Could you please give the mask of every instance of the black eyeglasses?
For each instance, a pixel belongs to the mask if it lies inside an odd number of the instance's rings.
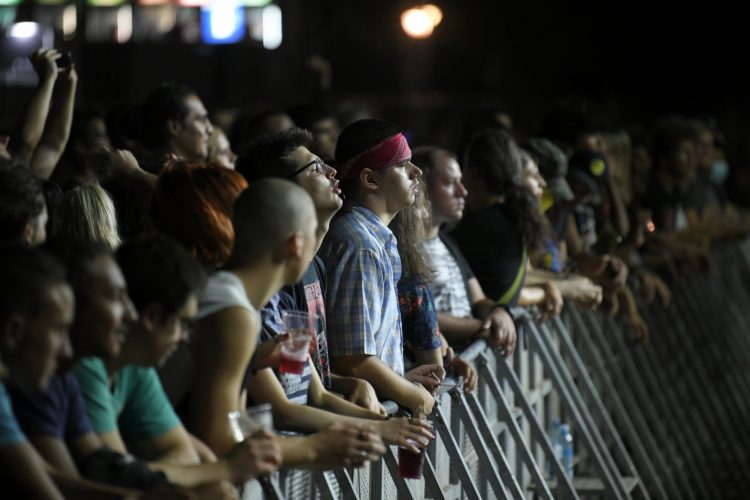
[[[293,178],[301,173],[306,169],[311,166],[313,166],[314,172],[322,174],[323,172],[323,168],[324,162],[319,158],[317,158],[312,161],[308,163],[296,170],[288,176],[289,179]]]

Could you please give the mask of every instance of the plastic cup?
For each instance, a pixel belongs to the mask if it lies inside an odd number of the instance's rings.
[[[398,453],[398,476],[403,479],[422,479],[422,470],[425,450],[423,448],[420,453],[416,454],[405,448],[399,446]]]
[[[261,429],[273,429],[273,419],[272,408],[270,404],[264,404],[248,408],[243,411],[237,411],[229,412],[228,415],[231,430],[235,441],[239,442],[243,441]]]
[[[299,374],[303,373],[308,357],[310,343],[313,337],[316,333],[316,325],[317,315],[299,311],[282,311],[282,321],[285,333],[288,333],[288,338],[282,343],[280,357],[279,370],[282,373],[293,374]]]

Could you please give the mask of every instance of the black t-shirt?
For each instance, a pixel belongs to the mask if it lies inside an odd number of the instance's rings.
[[[515,218],[504,205],[496,204],[477,212],[466,215],[451,234],[477,278],[486,296],[493,300],[512,307],[517,304],[526,269],[526,254],[521,234],[516,225]]]
[[[297,310],[314,313],[318,315],[317,334],[317,345],[311,346],[311,356],[315,367],[325,387],[330,390],[331,386],[330,367],[327,340],[325,309],[326,273],[325,266],[321,258],[316,255],[303,276],[301,281],[293,285],[284,287],[282,290],[292,297],[296,305]]]

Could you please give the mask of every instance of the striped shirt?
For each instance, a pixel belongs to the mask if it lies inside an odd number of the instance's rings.
[[[266,341],[276,337],[284,331],[281,312],[285,310],[295,310],[296,306],[290,296],[284,292],[277,292],[261,310],[263,325],[261,332],[261,340]],[[308,398],[308,391],[312,374],[312,369],[310,363],[306,363],[302,374],[281,373],[276,367],[274,372],[282,387],[288,400],[293,403],[303,405],[307,404]]]
[[[371,210],[356,205],[349,211],[334,219],[319,252],[326,265],[327,287],[325,300],[328,331],[329,350],[332,356],[372,355],[377,357],[399,375],[404,374],[403,341],[397,289],[396,285],[401,275],[401,263],[394,235]]]

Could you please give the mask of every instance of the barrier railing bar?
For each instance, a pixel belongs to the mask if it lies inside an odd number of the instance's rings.
[[[341,494],[345,500],[356,500],[358,497],[358,492],[355,491],[353,483],[349,473],[346,469],[334,469],[333,473],[338,483]]]
[[[482,435],[486,436],[486,441],[490,451],[494,457],[496,462],[500,464],[499,471],[501,479],[510,489],[511,497],[521,500],[524,498],[523,490],[516,479],[508,463],[505,455],[499,443],[475,394],[469,394],[463,396],[467,405],[472,412],[477,423],[477,431]]]
[[[728,391],[724,384],[708,383],[714,380],[708,372],[708,367],[704,364],[710,364],[719,367],[727,361],[726,357],[717,352],[717,338],[712,339],[711,331],[707,331],[700,317],[694,309],[696,306],[689,291],[685,290],[681,297],[682,301],[681,306],[685,309],[685,313],[692,321],[697,333],[703,341],[702,348],[697,347],[693,339],[689,340],[689,353],[701,354],[697,358],[704,362],[695,366],[695,377],[703,390],[707,391],[704,398],[697,399],[707,403],[700,406],[703,411],[703,419],[714,424],[713,437],[717,439],[722,439],[721,429],[731,429],[730,414],[733,410],[734,395],[732,391]]]
[[[551,378],[557,387],[560,397],[578,424],[576,430],[583,435],[583,439],[592,455],[597,468],[608,491],[616,498],[625,498],[629,496],[620,480],[619,472],[614,464],[611,456],[605,446],[603,440],[581,400],[572,380],[566,379],[561,372],[555,357],[550,353],[542,336],[534,323],[527,320],[524,324],[530,333],[529,337],[534,349],[539,354],[542,361]]]
[[[606,409],[602,399],[589,374],[590,369],[585,366],[578,352],[559,317],[552,321],[561,344],[561,354],[564,349],[574,366],[582,384],[593,404],[591,410],[597,411],[607,431],[613,440],[617,453],[627,469],[638,481],[638,487],[645,499],[650,497],[642,480],[640,472],[636,467],[627,451],[619,433]],[[629,435],[631,445],[639,455],[645,469],[660,491],[664,490],[638,433],[635,429],[617,391],[610,391],[610,397],[619,418]],[[588,337],[590,333],[582,323],[580,315],[575,306],[571,305],[569,309],[574,318],[579,320],[577,333]],[[549,334],[551,329],[544,323],[541,328],[542,334]],[[600,371],[607,381],[609,377],[605,370]],[[619,330],[613,330],[611,334],[620,336]],[[593,356],[598,363],[602,362],[601,357]],[[609,386],[614,387],[610,380]],[[614,356],[609,357],[613,360]]]
[[[746,443],[750,442],[750,438],[746,425],[739,425],[742,415],[747,413],[746,396],[748,388],[743,381],[736,377],[727,367],[732,361],[734,351],[724,335],[712,335],[715,328],[716,317],[723,317],[724,312],[715,314],[713,318],[705,317],[701,320],[702,315],[698,315],[697,311],[693,310],[693,316],[702,332],[701,336],[709,347],[708,354],[711,358],[713,371],[725,380],[731,380],[732,384],[724,383],[710,385],[715,391],[708,394],[713,397],[713,401],[723,406],[727,414],[723,415],[724,425],[723,429],[727,431],[732,430],[736,433],[740,433],[742,441]],[[689,309],[697,308],[698,302],[695,291],[688,291],[684,294]],[[715,311],[719,305],[715,303],[715,295],[710,293],[706,305]],[[740,392],[732,389],[732,385],[746,390]],[[705,380],[706,384],[715,377]],[[707,324],[708,320],[713,320],[711,325]]]
[[[664,396],[670,400],[669,405],[675,409],[674,415],[678,423],[675,430],[681,437],[684,451],[683,456],[692,470],[689,479],[692,484],[701,490],[699,497],[711,498],[711,491],[719,491],[718,485],[710,474],[705,473],[706,446],[710,447],[710,437],[705,429],[712,425],[705,425],[696,408],[696,398],[690,386],[700,386],[694,375],[695,362],[688,359],[688,340],[692,335],[685,323],[685,317],[677,306],[680,290],[676,290],[672,306],[663,311],[665,316],[657,315],[666,324],[659,330],[661,334],[654,343],[655,348],[661,348],[654,361],[658,367],[660,363],[668,370],[664,373],[667,378],[663,383]],[[675,357],[673,353],[680,353],[681,357]]]
[[[678,415],[678,411],[682,408],[670,382],[668,370],[669,358],[664,358],[659,355],[656,348],[660,342],[653,337],[669,335],[652,317],[649,309],[645,308],[641,313],[649,328],[655,334],[650,337],[649,345],[635,351],[635,360],[639,365],[638,370],[647,370],[654,375],[649,381],[651,395],[650,400],[654,406],[658,406],[657,413],[651,417],[652,426],[656,426],[665,421],[664,431],[670,437],[662,444],[670,448],[669,453],[672,458],[673,470],[681,477],[680,486],[684,496],[695,498],[699,496],[703,498],[710,496],[699,469],[691,452],[684,434],[686,424]]]
[[[278,484],[277,479],[273,476],[264,477],[258,478],[260,484],[263,491],[264,495],[267,500],[284,500],[285,497],[282,492]]]
[[[450,430],[448,423],[444,420],[440,407],[436,405],[433,410],[434,425],[437,429],[447,450],[452,466],[451,468],[456,471],[463,486],[464,492],[467,498],[471,500],[480,500],[480,496],[476,486],[473,481],[467,465],[463,459],[461,451],[453,435]]]
[[[702,352],[706,367],[702,365],[696,371],[696,376],[703,380],[703,387],[711,404],[704,419],[713,419],[721,424],[715,430],[715,439],[721,444],[713,450],[721,451],[714,456],[725,463],[724,472],[737,475],[736,468],[742,459],[738,452],[741,448],[733,445],[738,442],[749,443],[747,430],[742,419],[745,391],[741,397],[737,389],[744,385],[732,375],[732,346],[726,342],[724,330],[720,336],[715,334],[716,324],[723,315],[719,310],[721,306],[711,294],[702,301],[698,298],[695,289],[685,290],[684,296],[685,306],[691,310],[696,327],[695,335],[699,337],[695,343],[702,341],[702,351],[693,350],[696,357]],[[710,286],[705,279],[701,279],[701,290],[707,290]],[[699,304],[703,304],[703,314],[698,314]]]
[[[695,498],[695,491],[688,487],[689,483],[688,478],[682,474],[683,468],[674,466],[674,460],[667,461],[664,451],[673,457],[677,454],[676,447],[665,426],[665,419],[657,413],[655,402],[646,389],[646,380],[655,381],[656,377],[651,367],[645,360],[639,361],[643,356],[642,350],[646,348],[641,345],[627,351],[622,337],[615,336],[621,348],[626,353],[624,357],[629,374],[625,376],[627,381],[632,374],[641,375],[633,378],[633,383],[631,387],[634,401],[626,401],[628,407],[639,411],[634,411],[635,419],[641,432],[646,432],[645,436],[649,444],[649,450],[653,457],[658,461],[665,479],[669,484],[670,491],[676,492],[681,490],[683,498]]]
[[[430,497],[434,500],[446,500],[441,486],[436,476],[434,467],[430,458],[430,454],[425,452],[424,461],[423,474],[424,476],[426,489]]]
[[[720,296],[710,292],[716,290],[716,280],[711,276],[700,277],[700,294],[707,293],[707,297],[701,298],[697,289],[686,290],[685,297],[688,306],[696,308],[703,304],[702,311],[695,311],[694,316],[698,321],[696,333],[696,345],[710,344],[705,370],[707,374],[706,386],[712,388],[713,401],[719,400],[720,406],[714,411],[724,424],[717,431],[720,446],[714,449],[715,454],[709,458],[713,461],[718,459],[723,461],[722,475],[726,478],[747,482],[747,469],[744,451],[750,440],[744,417],[747,413],[746,400],[747,388],[733,356],[740,345],[733,345],[730,338],[731,325],[726,321],[726,300],[719,300]],[[725,478],[716,478],[721,483]]]
[[[525,442],[523,434],[517,423],[511,410],[504,398],[499,380],[490,370],[485,359],[486,354],[481,354],[477,361],[477,368],[483,375],[488,388],[496,400],[501,419],[505,422],[512,437],[521,453],[522,460],[526,466],[538,491],[537,493],[546,499],[554,498],[548,485],[531,451]],[[555,453],[533,412],[523,397],[523,391],[515,374],[505,362],[498,362],[498,368],[508,381],[516,399],[531,427],[533,436],[542,447],[544,451],[546,459],[550,461],[556,477],[562,479],[568,498],[578,498],[570,481],[556,457]]]
[[[325,473],[313,473],[313,481],[317,488],[323,500],[336,500],[337,498],[333,492],[333,488],[328,477]],[[340,485],[341,481],[337,475],[336,477]],[[352,497],[346,496],[343,497],[348,499]]]
[[[487,444],[477,430],[477,425],[473,420],[462,394],[456,387],[451,391],[452,411],[457,411],[466,432],[479,458],[480,465],[491,486],[498,497],[508,499],[512,498],[498,474],[499,472],[494,469]],[[504,469],[510,474],[507,462],[501,453],[501,460],[497,461],[498,469]],[[488,437],[492,437],[491,431]]]
[[[406,481],[398,476],[398,463],[393,451],[392,447],[388,446],[384,455],[383,459],[392,479],[396,486],[399,499],[414,500],[414,497]]]
[[[617,380],[617,390],[610,393],[631,442],[636,442],[636,457],[643,464],[641,468],[648,476],[657,497],[668,498],[664,483],[669,483],[669,491],[679,491],[679,487],[675,480],[659,445],[643,412],[654,408],[649,397],[641,397],[640,402],[634,393],[638,392],[642,396],[646,395],[641,375],[634,367],[633,362],[619,327],[614,322],[609,326],[613,330],[609,337],[614,338],[620,350],[622,363],[620,371],[608,370],[601,356],[593,355],[594,364],[591,368],[596,369],[598,377],[611,387],[615,387],[614,381]],[[597,349],[588,331],[580,330],[581,341],[591,349]],[[581,321],[580,317],[583,313],[572,307],[570,313],[575,321]],[[600,337],[600,342],[604,344],[606,357],[606,339]],[[609,357],[614,359],[614,353],[609,350]],[[662,425],[657,419],[656,423],[660,429]],[[610,367],[614,364],[608,363]],[[656,466],[654,461],[660,465]]]
[[[385,465],[382,459],[370,464],[370,500],[383,500],[383,489],[385,477],[384,471]],[[392,414],[384,402],[384,405],[389,415]]]

